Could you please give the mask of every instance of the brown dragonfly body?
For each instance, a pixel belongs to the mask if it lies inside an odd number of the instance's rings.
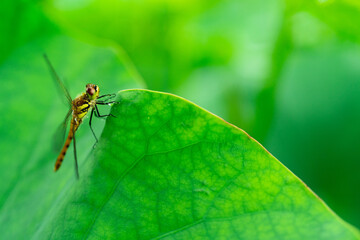
[[[54,171],[57,171],[60,167],[67,151],[71,142],[74,137],[75,133],[82,122],[84,117],[86,116],[90,109],[95,107],[96,103],[96,99],[98,98],[99,94],[99,86],[92,84],[86,84],[86,92],[82,94],[78,97],[73,100],[71,108],[72,114],[72,118],[70,124],[70,129],[66,140],[59,155],[58,156],[55,164]]]
[[[100,96],[99,95],[100,90],[98,86],[94,84],[86,84],[86,91],[79,96],[72,100],[71,96],[58,76],[46,55],[44,57],[57,84],[62,90],[65,95],[70,108],[63,122],[60,127],[62,138],[61,144],[63,144],[60,152],[55,163],[54,171],[57,171],[60,167],[64,159],[66,153],[73,140],[76,176],[79,178],[76,148],[75,133],[78,129],[82,122],[84,118],[88,113],[91,109],[89,124],[90,128],[97,142],[98,140],[93,129],[91,125],[93,114],[97,117],[102,117],[113,116],[112,114],[102,115],[99,112],[97,105],[109,105],[116,102],[114,101],[107,101],[115,96],[115,94],[108,94]],[[66,129],[67,124],[69,121],[71,115],[70,130],[64,143],[64,137]],[[108,98],[104,100],[98,100],[104,97]]]

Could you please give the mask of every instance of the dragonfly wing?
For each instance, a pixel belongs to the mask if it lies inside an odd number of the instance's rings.
[[[65,117],[63,121],[59,126],[56,131],[54,135],[53,142],[53,149],[55,152],[59,152],[62,148],[64,143],[66,131],[67,125],[69,121],[72,111],[70,108],[69,110]]]
[[[66,98],[69,105],[73,104],[72,103],[72,99],[67,89],[64,84],[61,80],[59,76],[57,74],[55,70],[47,56],[47,55],[44,54],[44,58],[49,68],[53,79],[56,83],[56,85],[60,87],[60,88],[64,94]]]

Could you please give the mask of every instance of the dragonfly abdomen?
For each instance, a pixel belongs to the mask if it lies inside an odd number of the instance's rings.
[[[57,171],[60,167],[72,140],[74,137],[75,132],[78,128],[81,123],[83,118],[85,117],[89,110],[91,106],[91,102],[87,100],[86,99],[84,94],[83,94],[72,101],[73,117],[71,121],[70,128],[67,139],[66,140],[60,153],[57,158],[54,169],[54,171]]]
[[[68,135],[68,136],[60,153],[57,158],[54,168],[54,171],[57,171],[60,167],[68,149],[72,140],[74,136],[74,133],[76,131],[77,127],[75,127],[75,131],[74,130],[74,125],[72,120],[70,127],[70,129]]]

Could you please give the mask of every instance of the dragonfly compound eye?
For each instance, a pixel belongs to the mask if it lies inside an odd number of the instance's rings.
[[[95,91],[94,87],[87,87],[86,90],[87,93],[92,96],[95,92]]]

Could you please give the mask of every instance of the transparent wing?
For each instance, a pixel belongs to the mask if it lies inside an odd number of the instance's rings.
[[[47,64],[48,65],[53,79],[56,83],[56,85],[60,87],[66,98],[69,105],[73,104],[72,103],[72,99],[67,89],[57,74],[55,70],[47,56],[47,55],[44,54],[44,58]]]
[[[71,114],[72,112],[70,108],[69,110],[65,117],[63,121],[59,126],[54,134],[53,139],[53,150],[56,152],[60,152],[60,151],[62,148],[64,143],[66,131],[67,125],[70,119]]]

